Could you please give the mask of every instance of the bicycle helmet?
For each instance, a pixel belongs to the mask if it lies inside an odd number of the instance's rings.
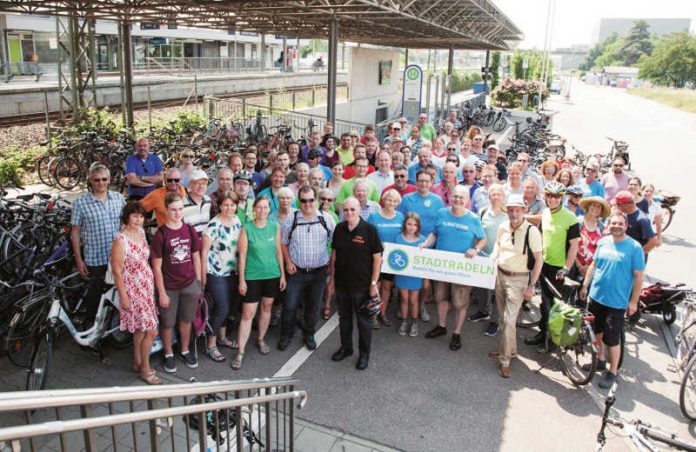
[[[234,176],[234,181],[235,183],[240,180],[245,181],[252,183],[252,176],[249,172],[245,171],[238,171]]]
[[[544,192],[547,194],[556,195],[562,195],[566,193],[566,188],[564,185],[557,181],[551,181],[546,184],[544,188]]]
[[[475,168],[479,170],[482,170],[486,163],[482,160],[481,159],[477,159],[474,164]]]
[[[578,185],[571,185],[573,186],[569,186],[566,191],[568,195],[581,195],[584,193],[583,192],[582,188]]]

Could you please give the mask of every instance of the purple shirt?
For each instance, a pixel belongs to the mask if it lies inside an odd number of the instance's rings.
[[[171,290],[180,290],[192,284],[197,279],[192,254],[201,250],[200,240],[193,227],[184,223],[178,230],[171,229],[165,224],[156,231],[151,244],[151,257],[162,259],[161,266],[165,288]]]

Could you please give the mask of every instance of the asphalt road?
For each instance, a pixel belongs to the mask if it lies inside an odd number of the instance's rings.
[[[300,348],[299,333],[289,350],[262,356],[250,346],[243,371],[234,373],[226,364],[215,364],[202,356],[200,368],[192,372],[181,364],[175,377],[159,372],[169,381],[186,381],[194,375],[203,380],[265,377],[293,371],[309,394],[308,405],[297,414],[303,419],[400,449],[411,451],[591,451],[600,422],[602,392],[593,385],[579,389],[570,385],[553,359],[545,369],[536,372],[550,357],[536,353],[535,348],[519,345],[520,359],[513,362],[513,377],[505,381],[498,376],[495,361],[486,357],[487,351],[495,346],[497,339],[482,336],[484,324],[465,324],[462,350],[450,352],[445,337],[427,341],[422,334],[434,324],[422,324],[419,338],[398,337],[395,328],[375,331],[370,369],[362,373],[353,369],[357,355],[336,364],[329,359],[339,342],[335,316],[325,324],[320,336],[327,336],[314,353],[296,353]],[[635,170],[659,188],[667,188],[683,196],[674,222],[665,236],[664,245],[651,254],[647,272],[652,277],[696,285],[690,265],[696,240],[693,224],[694,200],[688,187],[695,158],[690,154],[696,139],[696,115],[680,112],[612,88],[587,87],[578,82],[573,85],[572,103],[564,103],[561,97],[551,99],[547,107],[558,110],[553,127],[585,152],[606,152],[611,144],[604,136],[628,140]],[[672,361],[661,317],[648,315],[627,339],[628,354],[619,387],[617,409],[627,419],[638,417],[696,441],[677,405],[679,377],[667,370]],[[49,384],[50,388],[135,384],[136,378],[129,370],[129,351],[110,350],[111,364],[104,364],[66,340],[57,346]],[[25,373],[4,359],[0,363],[0,387],[9,390],[22,390]],[[632,450],[626,440],[609,431],[608,451]],[[270,342],[276,345],[278,330],[270,331]],[[520,337],[530,333],[521,329]]]

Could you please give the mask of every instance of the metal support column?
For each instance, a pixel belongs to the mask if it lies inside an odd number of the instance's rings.
[[[448,56],[447,82],[447,101],[446,106],[447,104],[445,115],[448,114],[451,106],[452,77],[453,69],[454,50],[452,46],[450,46]]]
[[[280,65],[280,69],[281,73],[286,71],[285,63],[288,59],[287,50],[287,39],[285,35],[283,35],[282,44],[281,56],[282,56]],[[299,54],[299,50],[298,48],[298,52]]]
[[[490,50],[486,50],[485,67],[485,71],[483,74],[483,92],[484,104],[485,106],[485,101],[488,90],[488,82],[490,71],[489,67],[490,61]]]
[[[405,62],[404,67],[407,67],[409,64],[409,50],[407,47],[404,52],[404,56]]]
[[[337,56],[338,34],[338,20],[334,17],[330,22],[329,26],[328,61],[327,99],[327,121],[335,124],[336,110],[336,95],[337,73]]]
[[[0,57],[2,60],[3,70],[3,74],[5,81],[9,81],[10,73],[10,64],[7,45],[6,32],[6,19],[4,15],[0,19]]]
[[[120,20],[119,25],[121,32],[120,53],[123,55],[121,59],[122,63],[121,71],[123,82],[123,87],[122,108],[125,114],[126,121],[125,122],[126,127],[132,127],[134,122],[133,117],[133,97],[131,48],[131,34],[130,23]]]
[[[265,71],[266,67],[266,47],[265,34],[261,33],[260,52],[259,51],[260,58],[260,69]]]

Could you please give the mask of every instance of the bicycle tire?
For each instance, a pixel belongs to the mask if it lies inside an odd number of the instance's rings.
[[[33,353],[33,349],[35,344],[35,339],[40,329],[41,324],[46,321],[47,311],[50,306],[50,298],[46,289],[41,291],[23,299],[17,302],[17,306],[22,306],[23,309],[14,313],[10,319],[7,333],[5,339],[5,347],[9,360],[15,365],[19,367],[26,367],[30,365]]]
[[[36,343],[27,375],[26,386],[26,390],[41,390],[45,389],[48,378],[52,355],[53,343],[53,334],[50,328],[36,338]]]
[[[564,373],[574,385],[579,386],[588,384],[592,379],[596,370],[597,360],[597,352],[594,345],[594,337],[591,326],[589,322],[585,322],[581,328],[580,337],[575,345],[567,347],[562,347],[560,358],[563,368]],[[583,369],[586,365],[590,365],[587,370]]]
[[[504,130],[507,124],[507,120],[503,117],[500,117],[493,125],[493,130],[496,132],[500,132]]]
[[[55,181],[51,175],[51,164],[54,160],[55,156],[51,155],[43,155],[37,160],[36,165],[36,170],[40,181],[44,184],[51,187],[55,185]]]
[[[55,175],[58,186],[66,190],[71,190],[79,184],[83,178],[83,169],[80,161],[72,157],[67,157],[60,160],[56,165]]]
[[[535,288],[535,293],[532,298],[528,303],[529,310],[527,310],[523,307],[519,311],[516,321],[516,326],[522,328],[532,328],[538,326],[541,322],[541,304],[542,304],[540,292]]]
[[[679,450],[690,452],[696,452],[696,445],[688,443],[673,435],[653,429],[643,425],[637,425],[636,430],[642,435],[650,439],[661,442]]]
[[[679,340],[677,346],[677,362],[680,369],[684,369],[691,357],[691,352],[696,341],[696,324],[691,324],[696,322],[696,306],[690,303],[687,303],[683,313],[680,327]]]
[[[493,113],[491,114],[487,114],[484,118],[483,122],[485,127],[490,127],[491,125],[496,123],[496,115],[497,114]],[[495,131],[495,126],[494,129]]]
[[[671,224],[674,214],[674,210],[670,207],[666,206],[662,207],[662,231],[664,232]]]
[[[120,321],[119,310],[112,308],[106,308],[108,309],[105,315],[105,330],[108,331],[114,328],[116,328],[106,339],[109,344],[110,345],[118,349],[123,349],[129,347],[132,343],[132,335],[126,331],[121,331],[119,328]]]
[[[687,418],[691,420],[696,420],[696,356],[693,356],[690,360],[684,371],[680,384],[679,393],[679,404],[682,414]]]

